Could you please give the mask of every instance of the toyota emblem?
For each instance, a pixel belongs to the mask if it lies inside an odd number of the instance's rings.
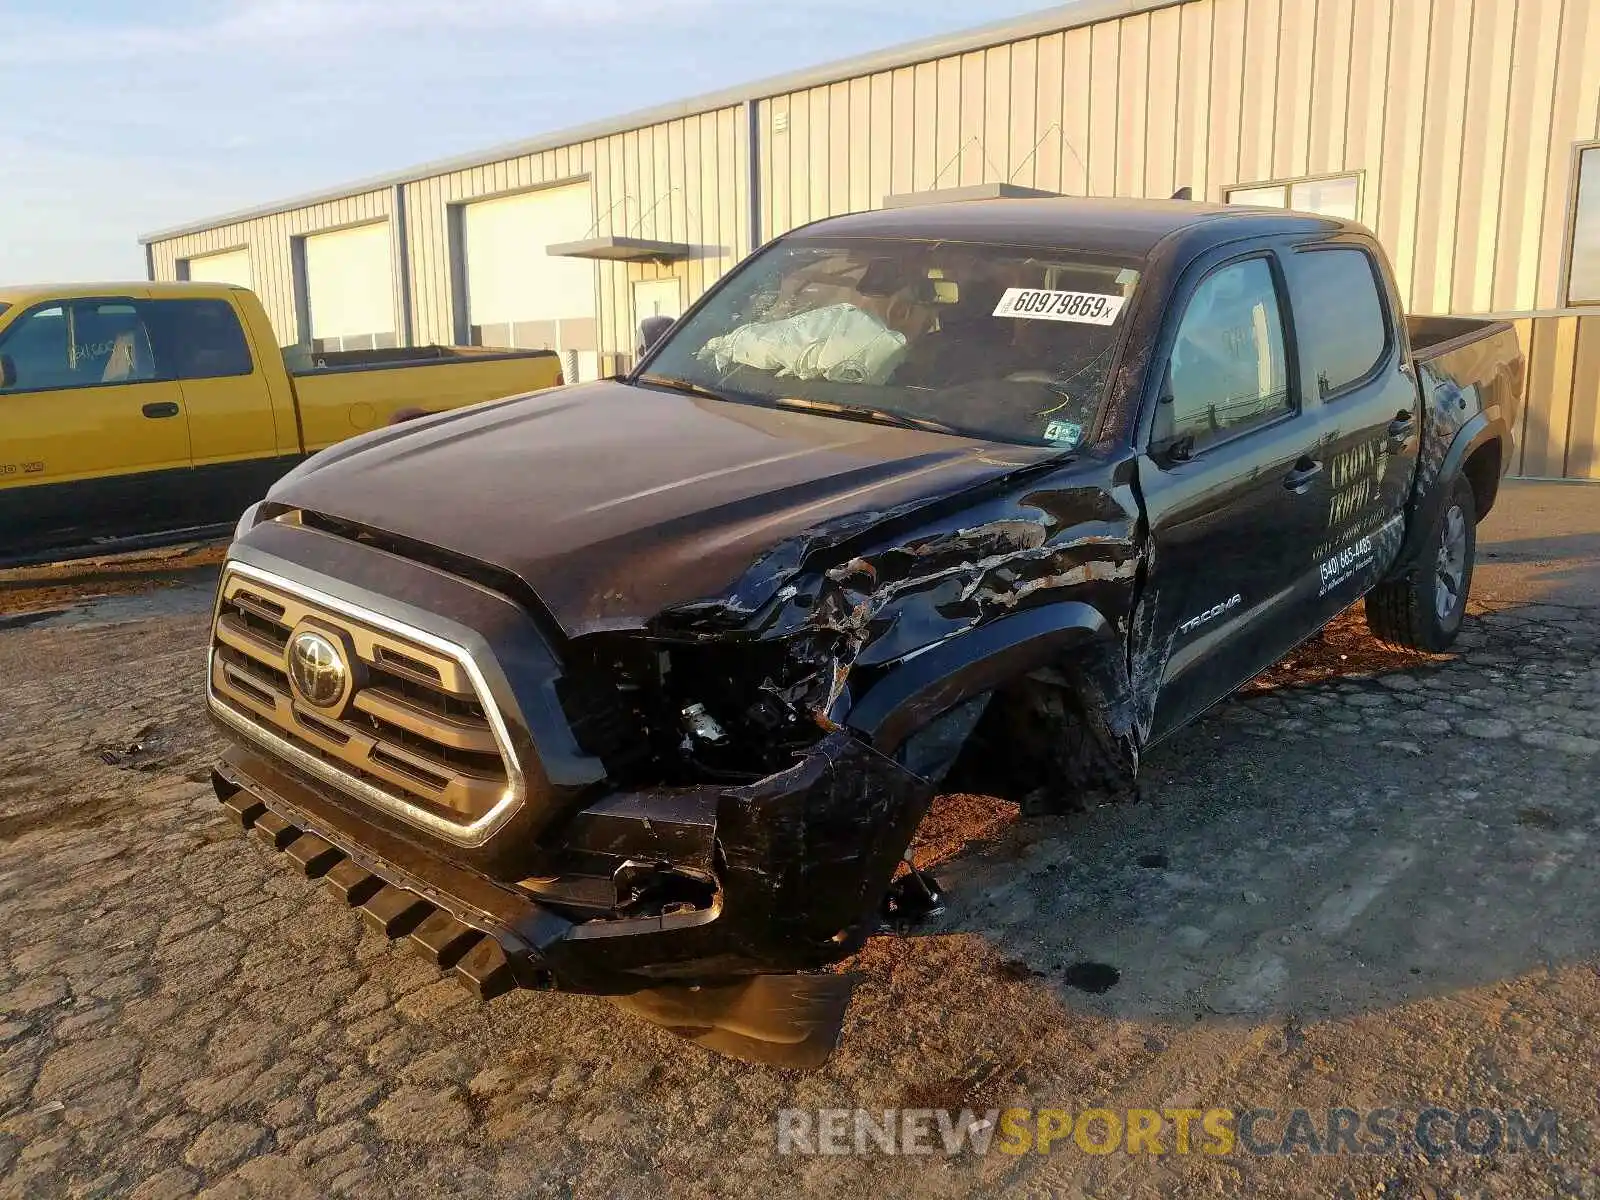
[[[349,676],[349,669],[340,650],[333,640],[313,630],[304,630],[291,640],[288,650],[288,675],[295,691],[305,702],[317,708],[326,709],[336,705],[344,696]]]

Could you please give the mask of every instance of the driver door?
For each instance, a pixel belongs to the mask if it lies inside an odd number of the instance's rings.
[[[1175,326],[1164,340],[1166,365],[1148,445],[1138,464],[1154,558],[1135,633],[1136,668],[1156,690],[1150,736],[1156,739],[1186,722],[1273,662],[1299,640],[1296,597],[1324,522],[1314,483],[1322,471],[1315,415],[1304,410],[1284,295],[1283,272],[1275,252],[1265,250],[1214,266],[1177,298]]]
[[[43,303],[17,316],[0,335],[0,353],[9,360],[10,383],[0,394],[0,557],[20,556],[168,528],[178,511],[190,468],[189,436],[178,382],[158,377],[136,298],[120,297]]]

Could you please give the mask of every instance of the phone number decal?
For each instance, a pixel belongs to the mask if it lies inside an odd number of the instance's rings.
[[[996,316],[1105,325],[1113,324],[1127,300],[1123,296],[1083,292],[1014,288],[1007,290],[992,315]]]

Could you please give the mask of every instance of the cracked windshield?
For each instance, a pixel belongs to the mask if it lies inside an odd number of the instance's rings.
[[[1138,271],[1129,263],[1060,252],[922,241],[854,239],[835,243],[790,242],[769,248],[713,296],[647,363],[639,382],[713,394],[730,400],[793,407],[1014,443],[1072,449],[1092,438]]]

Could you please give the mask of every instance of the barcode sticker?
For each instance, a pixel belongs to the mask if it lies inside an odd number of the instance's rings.
[[[1124,296],[1059,290],[1012,288],[1007,290],[994,311],[993,316],[1106,325],[1113,324],[1126,302]]]

